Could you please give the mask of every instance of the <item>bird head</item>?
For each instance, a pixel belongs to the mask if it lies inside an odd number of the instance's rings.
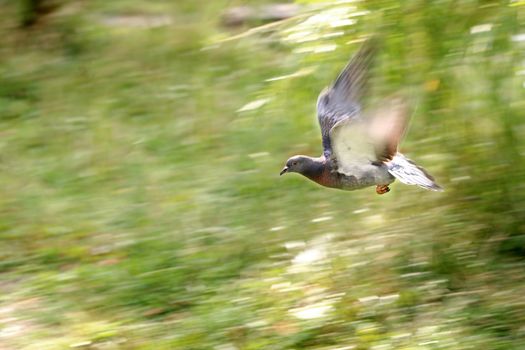
[[[282,175],[286,173],[294,172],[302,174],[306,173],[305,172],[310,166],[312,162],[312,158],[306,156],[298,155],[292,157],[288,159],[283,169],[281,170],[280,175]]]

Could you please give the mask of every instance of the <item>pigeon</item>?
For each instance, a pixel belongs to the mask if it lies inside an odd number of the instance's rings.
[[[303,155],[296,155],[288,159],[280,174],[298,173],[325,187],[351,191],[376,185],[376,194],[384,194],[390,191],[389,185],[396,180],[408,185],[416,185],[427,190],[436,191],[444,190],[425,169],[398,152],[399,144],[405,134],[409,120],[407,104],[399,97],[390,97],[383,102],[380,107],[370,112],[363,111],[361,101],[366,94],[369,77],[369,70],[376,53],[376,42],[372,39],[368,39],[351,59],[332,85],[321,92],[317,102],[317,115],[321,130],[323,152],[320,157],[311,157]]]

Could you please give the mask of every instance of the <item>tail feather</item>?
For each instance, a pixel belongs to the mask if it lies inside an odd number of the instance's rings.
[[[428,190],[437,191],[443,191],[443,188],[436,183],[434,178],[423,168],[419,166],[412,161],[398,152],[390,162],[386,163],[389,173],[399,180],[403,183],[409,185],[416,185]]]

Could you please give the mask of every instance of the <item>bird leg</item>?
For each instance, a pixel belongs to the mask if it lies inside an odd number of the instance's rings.
[[[389,189],[388,185],[377,185],[376,188],[376,193],[380,195],[383,194],[388,193],[390,191],[390,187]]]

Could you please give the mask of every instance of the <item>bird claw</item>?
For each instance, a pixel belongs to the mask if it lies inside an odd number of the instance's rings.
[[[377,185],[376,188],[376,193],[380,195],[387,193],[390,191],[390,187],[389,189],[388,185]]]

